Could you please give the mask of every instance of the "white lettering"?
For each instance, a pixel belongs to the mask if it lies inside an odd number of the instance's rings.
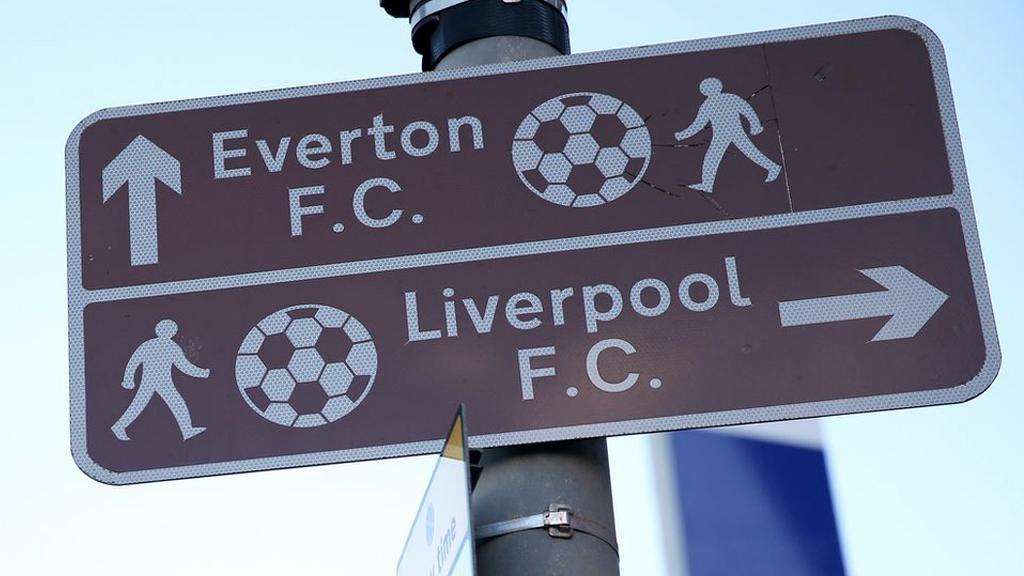
[[[740,282],[736,260],[734,256],[730,256],[725,258],[726,267],[730,294],[730,299],[733,305],[739,307],[746,307],[751,305],[750,298],[742,296],[742,292],[740,286]]]
[[[671,303],[671,294],[667,285],[660,280],[648,278],[637,282],[632,288],[630,292],[630,299],[633,309],[638,313],[646,317],[654,317],[663,314],[669,307]],[[649,288],[653,288],[658,294],[658,303],[653,307],[648,307],[643,303],[642,298],[643,291]]]
[[[601,374],[598,365],[599,358],[602,352],[610,348],[615,348],[623,351],[627,355],[633,355],[636,351],[635,347],[627,341],[620,339],[606,339],[595,344],[588,353],[586,363],[588,377],[595,386],[603,391],[615,393],[627,390],[634,386],[639,378],[639,374],[631,372],[620,382],[612,383],[605,380]]]
[[[622,310],[623,301],[621,294],[617,288],[609,284],[601,284],[594,286],[585,286],[582,290],[582,295],[584,306],[584,315],[588,333],[596,333],[598,329],[598,322],[605,322],[610,321],[618,317]],[[598,294],[605,294],[611,298],[611,306],[603,312],[597,310],[596,300]]]
[[[394,152],[387,150],[386,135],[395,131],[394,125],[385,125],[383,122],[383,114],[379,114],[373,118],[373,126],[367,129],[367,133],[373,136],[377,159],[386,160],[394,159],[396,156]]]
[[[321,214],[325,211],[323,205],[319,204],[307,205],[303,206],[300,199],[305,196],[324,194],[324,186],[314,186],[289,189],[289,203],[291,227],[291,236],[295,237],[303,235],[303,230],[302,217],[307,215],[316,214]]]
[[[574,288],[550,290],[552,308],[553,324],[556,326],[561,326],[565,324],[564,305],[565,300],[574,294]]]
[[[296,155],[299,162],[302,166],[311,169],[319,169],[325,167],[330,163],[330,159],[325,156],[332,151],[332,146],[330,140],[324,135],[315,133],[304,136],[299,142],[296,149]],[[312,156],[323,156],[317,159],[313,159]]]
[[[531,359],[535,357],[546,356],[553,356],[556,352],[554,346],[543,347],[518,350],[518,359],[520,374],[522,397],[524,401],[534,399],[534,389],[533,382],[535,378],[546,377],[550,377],[556,375],[556,369],[551,366],[540,368],[532,368]]]
[[[342,164],[349,165],[352,163],[352,142],[356,139],[362,136],[362,129],[353,129],[355,130],[341,131],[339,134],[340,147],[342,160]]]
[[[485,311],[482,317],[473,299],[467,298],[462,300],[463,304],[478,334],[485,334],[490,332],[493,326],[493,322],[500,296],[494,295],[488,299]]]
[[[213,133],[212,138],[214,170],[215,179],[249,176],[252,168],[246,167],[227,169],[225,165],[227,159],[232,158],[241,158],[246,156],[247,150],[243,148],[226,149],[224,144],[226,140],[230,140],[244,138],[248,136],[248,131],[244,129]]]
[[[401,192],[400,186],[395,181],[388,178],[371,178],[362,183],[355,192],[353,198],[353,207],[356,217],[363,225],[373,228],[382,228],[390,226],[396,223],[399,219],[403,211],[400,209],[393,209],[387,217],[380,219],[369,216],[365,209],[365,198],[367,193],[374,188],[384,188],[393,193]]]
[[[701,312],[709,310],[716,305],[719,297],[719,289],[717,283],[711,276],[701,273],[687,275],[680,284],[678,290],[678,295],[681,302],[688,310]],[[708,293],[707,298],[701,302],[697,302],[693,300],[690,294],[690,287],[696,283],[701,283],[706,286]]]
[[[473,149],[478,150],[484,148],[483,127],[481,121],[477,118],[473,116],[464,116],[457,119],[449,119],[448,124],[450,152],[460,152],[462,148],[460,135],[460,128],[467,125],[471,127],[473,142]]]
[[[266,166],[270,173],[280,172],[283,166],[291,140],[291,137],[284,137],[280,139],[277,150],[272,154],[266,140],[257,140],[256,145]]]
[[[506,317],[510,325],[520,330],[529,330],[537,327],[541,325],[541,320],[535,317],[525,321],[521,316],[529,314],[537,314],[543,311],[543,305],[539,297],[532,293],[528,292],[521,292],[510,297],[506,304]],[[525,308],[519,305],[525,303]]]
[[[417,297],[416,292],[405,292],[405,297],[408,337],[409,342],[421,341],[439,339],[442,335],[440,330],[433,330],[421,331],[419,322]]]
[[[408,124],[402,131],[400,139],[402,147],[406,154],[416,157],[421,157],[429,155],[436,150],[439,142],[439,134],[437,129],[433,124],[423,121],[419,121]],[[426,133],[428,138],[427,144],[422,147],[415,146],[412,142],[412,134],[417,131],[421,131]]]

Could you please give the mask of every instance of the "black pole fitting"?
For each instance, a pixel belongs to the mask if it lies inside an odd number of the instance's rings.
[[[396,18],[409,18],[410,14],[410,2],[407,0],[380,0],[380,6],[390,15]]]
[[[431,71],[450,51],[472,41],[497,36],[515,36],[526,37],[547,43],[564,55],[570,52],[568,23],[560,6],[564,6],[564,2],[544,0],[468,0],[451,5],[443,0],[421,0],[414,5],[406,0],[381,0],[382,7],[392,16],[410,18],[412,25],[412,43],[416,52],[422,55],[422,70]],[[435,7],[444,7],[436,12],[431,9]]]

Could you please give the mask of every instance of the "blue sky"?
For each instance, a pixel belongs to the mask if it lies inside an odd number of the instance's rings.
[[[0,573],[210,573],[217,571],[264,573],[300,568],[350,574],[390,574],[434,462],[426,457],[187,481],[115,489],[93,482],[77,471],[68,451],[64,186],[64,140],[79,119],[102,107],[373,77],[418,71],[418,58],[409,47],[407,23],[387,18],[371,0],[311,0],[298,4],[265,1],[23,2],[6,6],[0,25],[0,130],[0,245],[7,270],[0,292],[7,305],[0,340],[6,372],[0,450],[5,459],[0,484],[6,497],[0,530]],[[1024,42],[1018,29],[1024,12],[1021,2],[929,0],[729,2],[576,0],[571,9],[573,51],[583,52],[886,14],[913,16],[935,29],[945,45],[1004,359],[1000,377],[986,394],[964,405],[829,419],[824,425],[848,567],[853,575],[920,574],[1005,574],[1024,564],[1019,523],[1024,514],[1022,350],[1024,314],[1020,300],[1024,165],[1021,146]],[[639,511],[653,508],[647,440],[641,437],[612,441],[613,470],[625,576],[659,574],[664,567]]]

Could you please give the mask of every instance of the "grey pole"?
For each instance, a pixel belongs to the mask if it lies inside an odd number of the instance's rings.
[[[498,524],[532,516],[544,511],[554,512],[560,504],[573,512],[570,523],[576,526],[571,535],[560,533],[558,528],[522,530],[477,542],[477,562],[480,576],[615,576],[619,574],[606,439],[599,438],[484,450],[480,463],[483,469],[472,496],[473,521],[478,530]]]
[[[473,521],[478,533],[485,532],[489,537],[477,540],[477,567],[479,576],[619,576],[619,572],[606,439],[598,438],[483,450],[480,462],[482,469],[472,496]],[[569,54],[568,27],[561,0],[381,0],[381,6],[395,17],[409,18],[413,28],[413,46],[423,57],[423,70],[447,69]]]
[[[451,50],[437,63],[435,69],[447,69],[530,59],[561,55],[560,51],[548,43],[530,38],[514,36],[495,36],[468,42]]]

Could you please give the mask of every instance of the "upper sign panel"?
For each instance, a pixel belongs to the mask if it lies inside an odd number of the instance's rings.
[[[477,415],[470,444],[477,447],[809,417],[963,401],[981,393],[996,377],[1000,355],[944,58],[939,41],[922,24],[902,18],[885,18],[369,81],[106,110],[83,121],[67,144],[72,451],[85,472],[104,482],[124,483],[432,452],[450,407],[461,402]]]
[[[424,75],[101,111],[86,121],[72,139],[76,211],[80,211],[82,286],[88,290],[342,263],[701,222],[720,221],[949,194],[954,190],[928,46],[912,29],[883,29],[859,34],[708,50],[693,44],[584,55],[499,70]]]

